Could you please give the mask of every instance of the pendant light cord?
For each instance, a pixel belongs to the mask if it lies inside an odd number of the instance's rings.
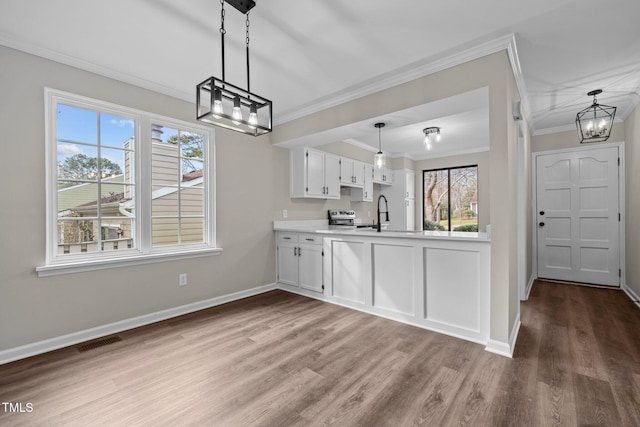
[[[222,80],[226,82],[225,75],[225,37],[226,31],[224,25],[225,13],[224,4],[224,0],[221,0],[221,28],[220,26],[221,39],[222,73]]]
[[[249,31],[250,24],[249,17],[249,11],[247,11],[246,16],[246,58],[247,80],[247,92],[250,93],[250,73],[249,52],[249,40],[250,42]]]

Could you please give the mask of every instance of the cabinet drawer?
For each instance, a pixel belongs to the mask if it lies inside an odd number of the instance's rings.
[[[298,233],[280,232],[278,234],[278,241],[281,242],[286,242],[297,243],[298,241]]]
[[[314,244],[318,244],[318,245],[322,244],[322,236],[315,234],[300,234],[299,237],[299,243]]]

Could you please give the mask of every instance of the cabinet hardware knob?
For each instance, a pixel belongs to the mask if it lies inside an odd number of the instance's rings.
[[[544,214],[545,216],[545,212],[544,211],[540,211],[539,214],[543,216]]]
[[[540,227],[544,227],[545,225],[545,223],[544,222],[540,222],[539,225]]]

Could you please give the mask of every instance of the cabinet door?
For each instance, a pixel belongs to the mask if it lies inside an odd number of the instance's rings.
[[[362,187],[364,186],[364,164],[363,162],[354,160],[353,163],[353,174],[354,178],[353,182],[355,186]]]
[[[369,202],[373,201],[373,186],[374,166],[370,164],[364,164],[364,183],[363,188],[351,188],[351,201],[364,201]]]
[[[405,198],[415,199],[415,173],[413,172],[406,172],[404,183],[405,185]]]
[[[349,186],[353,185],[354,181],[353,169],[354,161],[348,158],[339,158],[339,167],[340,165],[339,174],[340,184],[345,186]]]
[[[405,199],[405,213],[404,217],[405,221],[405,230],[415,230],[415,199]]]
[[[306,157],[306,195],[321,197],[324,195],[324,153],[311,150],[307,150]]]
[[[298,286],[298,268],[297,245],[294,243],[286,243],[282,242],[278,244],[278,252],[277,256],[278,270],[278,281],[282,283],[294,286]]]
[[[324,186],[326,187],[325,198],[340,199],[340,194],[339,172],[340,164],[340,157],[329,154],[325,154],[324,165]]]
[[[298,258],[299,278],[299,286],[302,288],[322,293],[323,277],[322,268],[323,266],[322,245],[307,245],[301,244],[298,248],[299,254]]]

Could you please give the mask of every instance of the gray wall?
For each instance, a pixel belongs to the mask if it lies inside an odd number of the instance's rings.
[[[626,175],[625,179],[626,199],[626,208],[625,212],[626,220],[626,285],[638,296],[640,296],[640,262],[637,261],[640,254],[640,228],[638,224],[640,217],[640,146],[640,106],[637,106],[624,123],[625,153],[625,167]]]
[[[225,250],[218,256],[41,278],[37,277],[34,268],[45,263],[45,172],[44,86],[192,122],[195,112],[192,104],[4,47],[0,46],[0,125],[3,151],[0,161],[1,186],[0,227],[0,351],[150,313],[275,282],[275,258],[272,213],[275,209],[273,188],[288,188],[288,151],[271,145],[268,137],[254,138],[216,128],[217,168],[217,244]],[[178,273],[187,272],[189,283],[186,287],[177,287]]]

